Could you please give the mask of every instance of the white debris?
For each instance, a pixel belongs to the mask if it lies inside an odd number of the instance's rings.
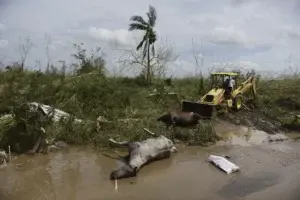
[[[214,164],[219,168],[228,174],[230,174],[234,172],[239,171],[240,168],[238,166],[224,158],[224,157],[212,155],[211,154],[208,158],[208,161]]]
[[[61,110],[57,109],[54,108],[48,105],[41,104],[39,103],[33,102],[28,104],[31,105],[35,107],[35,109],[40,108],[43,112],[45,115],[50,116],[52,113],[53,111],[53,121],[57,122],[61,120],[59,119],[71,117],[69,116],[71,115]],[[79,123],[83,121],[80,119],[75,119],[75,121]]]

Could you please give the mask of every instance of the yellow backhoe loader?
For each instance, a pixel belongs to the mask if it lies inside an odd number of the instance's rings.
[[[188,101],[186,100],[182,101],[182,112],[194,112],[207,119],[211,118],[216,112],[222,108],[228,111],[228,108],[233,109],[237,111],[241,109],[243,105],[244,96],[243,95],[251,89],[254,98],[256,98],[256,87],[255,83],[256,79],[254,74],[249,74],[244,82],[240,83],[240,74],[235,72],[216,72],[211,74],[210,78],[211,84],[211,90],[206,94],[197,102]],[[228,82],[225,80],[235,79],[235,85],[230,93]]]

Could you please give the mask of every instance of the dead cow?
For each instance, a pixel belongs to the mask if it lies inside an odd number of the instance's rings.
[[[167,128],[168,128],[171,126],[188,127],[192,126],[197,125],[200,119],[202,119],[202,118],[199,114],[192,112],[170,112],[158,118],[157,121],[160,121],[166,124]]]
[[[136,176],[140,168],[147,164],[154,161],[163,159],[171,157],[171,153],[178,152],[172,141],[165,137],[161,135],[161,136],[150,138],[141,142],[117,142],[110,138],[110,142],[119,146],[127,147],[129,152],[128,156],[126,156],[125,160],[124,165],[115,170],[110,173],[110,179],[118,179],[132,177]]]

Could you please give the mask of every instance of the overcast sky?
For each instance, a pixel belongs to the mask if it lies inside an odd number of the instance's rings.
[[[7,63],[19,59],[18,46],[20,39],[29,36],[34,43],[34,47],[28,56],[27,65],[33,66],[36,60],[40,60],[42,64],[45,63],[45,34],[49,35],[53,41],[50,47],[50,55],[56,60],[70,60],[70,54],[74,52],[72,47],[73,43],[84,42],[87,48],[102,46],[107,56],[108,66],[111,70],[114,66],[113,59],[118,56],[118,52],[112,50],[114,44],[128,48],[135,43],[139,36],[128,31],[129,18],[133,15],[144,15],[148,10],[149,3],[157,9],[158,16],[156,29],[160,37],[167,37],[169,41],[173,43],[174,48],[179,57],[172,64],[169,73],[176,76],[192,75],[195,71],[195,66],[192,54],[192,37],[199,44],[203,41],[201,52],[204,57],[204,63],[206,68],[217,62],[249,67],[262,70],[282,70],[288,66],[288,60],[296,66],[300,61],[300,17],[299,11],[300,1],[294,0],[154,0],[150,1],[142,0],[84,0],[0,0],[0,57]]]

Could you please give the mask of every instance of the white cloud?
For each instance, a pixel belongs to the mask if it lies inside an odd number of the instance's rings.
[[[291,42],[289,41],[295,42],[295,41],[299,42],[300,40],[300,26],[296,25],[293,26],[289,25],[285,25],[281,27],[280,28],[280,32],[279,36],[280,34],[280,39],[285,41],[286,42]],[[286,44],[285,42],[284,44]]]
[[[124,29],[112,30],[107,29],[103,28],[90,27],[88,31],[89,35],[98,40],[109,42],[109,43],[116,44],[124,46],[130,46],[134,44],[135,42],[135,40],[134,33]]]
[[[246,72],[253,69],[256,71],[258,71],[262,70],[261,65],[258,64],[258,63],[246,61],[236,61],[232,62],[228,61],[230,62],[214,63],[213,64],[213,65],[217,71],[219,70],[230,71],[235,70],[239,70],[243,72]]]
[[[3,31],[5,31],[7,28],[5,25],[0,23],[0,32]]]
[[[227,26],[229,27],[215,27],[212,32],[210,36],[208,36],[209,41],[216,44],[233,45],[242,46],[246,47],[251,46],[254,44],[254,41],[250,41],[252,40],[241,30],[239,30],[232,26]]]
[[[243,74],[245,74],[252,71],[253,70],[258,74],[259,74],[264,77],[272,77],[277,76],[279,72],[277,71],[272,70],[268,70],[264,69],[261,65],[255,62],[245,61],[234,61],[232,62],[214,63],[213,63],[211,67],[213,67],[213,71],[223,71],[228,72],[235,71],[239,71]]]
[[[192,63],[186,60],[178,59],[176,59],[170,66],[167,71],[167,76],[175,76],[180,77],[191,76],[195,75],[195,65]]]
[[[192,37],[198,41],[203,37],[203,44],[200,51],[204,54],[205,66],[210,66],[214,60],[209,58],[214,56],[222,58],[221,61],[258,63],[264,69],[283,69],[288,55],[292,54],[293,62],[300,62],[300,22],[300,15],[295,10],[298,1],[294,0],[285,1],[279,0],[216,0],[212,1],[198,0],[191,0],[179,1],[167,0],[163,1],[153,0],[152,4],[156,7],[158,14],[156,28],[161,36],[167,36],[169,40],[175,42],[174,49],[180,54],[180,58],[172,67],[174,75],[190,74],[194,72],[194,61],[192,57]],[[29,34],[36,45],[36,53],[31,53],[28,59],[28,63],[34,63],[36,59],[43,60],[44,42],[42,38],[46,33],[60,41],[64,41],[65,45],[55,44],[55,51],[61,52],[59,59],[70,59],[66,56],[72,53],[73,49],[71,44],[83,42],[88,48],[94,48],[99,42],[111,59],[111,45],[116,44],[128,47],[134,47],[141,37],[138,32],[128,32],[129,18],[133,15],[141,15],[147,18],[145,14],[148,10],[149,1],[141,0],[128,0],[126,9],[121,6],[115,6],[120,4],[120,0],[111,0],[104,3],[96,0],[92,0],[83,2],[79,0],[60,0],[44,1],[29,0],[25,3],[17,1],[11,1],[4,11],[0,6],[0,13],[5,11],[5,15],[1,15],[0,21],[9,28],[1,32],[0,39],[10,41],[6,49],[0,49],[0,54],[17,59],[18,55],[15,50],[19,36],[25,37]],[[0,25],[2,31],[4,27]]]
[[[0,50],[2,48],[6,48],[8,45],[8,40],[1,40],[0,38]]]

